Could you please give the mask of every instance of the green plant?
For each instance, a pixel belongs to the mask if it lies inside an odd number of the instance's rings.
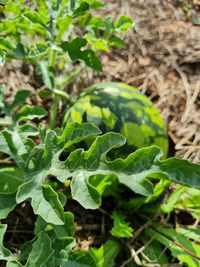
[[[11,1],[7,0],[2,3],[1,10],[6,17],[1,20],[0,27],[0,64],[2,65],[6,60],[17,59],[29,62],[36,66],[38,75],[41,75],[45,86],[40,93],[41,96],[52,95],[53,102],[50,114],[50,120],[49,124],[51,128],[55,127],[56,123],[58,100],[60,97],[67,102],[71,101],[70,97],[64,89],[81,73],[86,66],[91,68],[96,71],[101,71],[102,68],[98,53],[102,51],[108,52],[111,47],[123,47],[125,42],[118,36],[129,28],[134,26],[132,20],[126,16],[121,16],[115,23],[110,16],[104,20],[97,16],[91,14],[91,9],[97,9],[103,6],[102,2],[94,0],[63,0],[45,1],[37,0],[32,3],[27,3],[23,0]]]
[[[0,260],[5,261],[7,267],[36,266],[79,266],[86,267],[115,266],[115,259],[123,248],[127,254],[127,261],[120,265],[138,263],[143,266],[149,262],[164,263],[169,262],[161,245],[165,245],[171,252],[174,257],[190,266],[199,266],[199,245],[195,242],[199,233],[192,229],[182,228],[179,232],[172,228],[163,226],[162,222],[158,223],[158,219],[163,214],[171,212],[180,205],[179,193],[173,193],[165,204],[159,200],[169,182],[182,184],[179,190],[183,193],[189,190],[193,198],[186,197],[182,200],[187,205],[198,201],[200,185],[200,166],[182,159],[174,158],[160,160],[162,153],[161,149],[155,146],[139,149],[124,159],[118,158],[109,161],[106,155],[111,150],[117,148],[125,143],[125,138],[120,134],[111,132],[101,135],[101,131],[93,125],[88,123],[79,124],[75,122],[66,126],[64,130],[59,128],[54,130],[46,129],[42,123],[37,128],[33,120],[43,118],[47,113],[39,107],[19,106],[29,94],[25,91],[20,91],[16,94],[12,103],[8,105],[3,98],[3,87],[1,87],[1,108],[9,122],[0,133],[0,151],[4,153],[5,159],[10,162],[9,166],[1,166],[0,190],[0,218],[4,223],[0,224]],[[75,200],[86,209],[99,209],[102,204],[102,199],[112,197],[114,205],[111,220],[115,221],[110,233],[116,238],[109,240],[99,248],[91,248],[87,251],[76,250],[76,245],[74,215],[68,208],[68,202],[71,198]],[[36,218],[33,239],[23,244],[15,254],[3,244],[7,227],[6,219],[11,211],[17,208],[20,203],[30,203]],[[121,212],[134,212],[143,226],[139,225],[137,230],[131,227],[131,216],[126,215]],[[141,259],[133,253],[134,247],[132,242],[136,239],[144,246]],[[82,141],[88,141],[92,136],[94,141],[86,152],[81,146]],[[130,199],[121,197],[127,189],[130,193]],[[188,189],[183,186],[189,186],[194,189]],[[57,185],[52,181],[53,176]],[[123,241],[124,237],[128,241]]]
[[[111,46],[123,47],[123,42],[118,35],[133,26],[131,19],[123,16],[114,23],[111,18],[104,19],[90,15],[90,9],[101,7],[100,1],[85,0],[29,1],[0,1],[0,15],[2,19],[0,23],[0,54],[1,66],[7,60],[18,59],[29,62],[35,66],[38,74],[42,75],[45,88],[39,92],[41,96],[52,95],[53,103],[49,124],[52,129],[48,127],[47,113],[44,108],[25,104],[30,95],[30,91],[20,90],[14,95],[12,101],[8,103],[5,94],[5,86],[0,85],[0,156],[0,266],[13,267],[77,267],[150,266],[157,264],[168,264],[179,262],[190,267],[199,266],[200,255],[199,230],[193,223],[199,216],[200,165],[176,158],[161,160],[163,151],[157,146],[142,148],[124,158],[110,156],[125,143],[125,138],[119,133],[109,132],[104,134],[92,124],[86,123],[81,124],[74,122],[62,128],[54,128],[58,99],[61,97],[67,101],[72,101],[64,89],[87,65],[97,71],[102,68],[97,55],[98,51],[108,51]],[[96,248],[94,243],[86,251],[79,248],[77,218],[72,206],[80,208],[89,214],[92,210],[103,213],[99,226],[105,234],[104,239]],[[10,233],[18,234],[16,227],[11,228],[10,221],[14,222],[18,212],[28,218],[33,229],[26,240],[20,240],[16,247],[8,242]],[[186,212],[190,220],[187,224],[182,221],[181,212]],[[84,142],[92,144],[85,150]],[[30,207],[27,213],[23,207]],[[178,222],[182,222],[181,226],[177,228]],[[176,216],[176,225],[172,218]]]

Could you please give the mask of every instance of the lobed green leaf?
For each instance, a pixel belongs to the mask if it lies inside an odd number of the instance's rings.
[[[8,249],[4,247],[3,242],[4,236],[6,232],[7,227],[8,226],[4,224],[0,224],[0,260],[8,260],[12,255],[11,253]]]
[[[48,261],[53,253],[53,250],[51,246],[51,240],[46,233],[42,232],[39,232],[37,240],[33,243],[32,248],[32,250],[28,258],[28,260],[26,264],[27,267],[34,267],[36,266],[41,267],[45,266],[46,262],[48,262]]]
[[[57,193],[52,189],[50,185],[45,185],[41,186],[41,184],[42,180],[46,177],[46,173],[45,171],[40,173],[34,177],[28,182],[27,182],[20,186],[16,196],[16,199],[17,203],[23,202],[24,201],[28,199],[31,199],[31,204],[33,208],[35,214],[40,215],[45,221],[56,225],[60,225],[64,224],[63,220],[64,212],[62,208],[62,206],[59,200]]]
[[[79,60],[81,60],[85,62],[86,66],[90,67],[96,71],[101,71],[102,69],[101,63],[95,52],[90,49],[88,49],[82,50],[82,48],[86,46],[87,42],[86,39],[78,37],[71,42],[64,42],[61,44],[61,48],[65,51],[67,51],[71,59],[75,62]]]
[[[25,105],[17,112],[15,119],[15,120],[19,122],[22,121],[28,120],[32,120],[36,118],[40,118],[39,119],[44,117],[48,114],[47,113],[43,108],[35,106]]]
[[[16,94],[15,94],[13,102],[9,105],[7,105],[6,109],[9,114],[12,110],[13,111],[14,108],[19,107],[22,103],[23,105],[25,101],[29,96],[30,98],[31,92],[27,90],[19,90],[19,92],[18,90]]]
[[[200,166],[181,159],[173,158],[167,160],[161,161],[162,153],[159,147],[153,146],[146,148],[140,149],[130,155],[125,159],[119,158],[109,161],[106,156],[109,151],[125,143],[125,138],[120,134],[111,132],[100,136],[96,136],[101,132],[94,126],[87,123],[83,124],[73,123],[68,125],[61,134],[60,130],[46,132],[44,128],[41,132],[43,143],[36,146],[29,151],[24,144],[24,139],[13,140],[13,134],[7,130],[2,132],[3,136],[1,144],[7,153],[23,166],[26,173],[26,182],[20,185],[16,197],[16,202],[19,203],[31,198],[31,204],[35,214],[39,215],[48,222],[57,225],[63,225],[64,215],[62,205],[57,194],[46,182],[49,175],[53,176],[63,183],[70,181],[72,198],[78,201],[84,207],[88,209],[97,209],[101,204],[101,198],[105,192],[117,180],[119,184],[123,184],[134,192],[146,196],[151,196],[154,191],[153,185],[149,178],[166,179],[186,185],[199,188],[199,178]],[[88,149],[82,148],[76,148],[76,145],[82,145],[81,141],[91,141],[91,136],[94,141]]]

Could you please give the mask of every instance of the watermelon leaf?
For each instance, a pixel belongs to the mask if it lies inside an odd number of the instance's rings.
[[[37,254],[37,266],[68,266],[85,266],[89,267],[98,266],[114,266],[115,259],[119,252],[119,244],[114,241],[109,241],[99,248],[91,248],[89,254],[77,254],[71,250],[76,245],[73,236],[75,232],[74,217],[70,212],[65,212],[63,206],[67,201],[61,192],[57,193],[49,182],[49,175],[66,185],[71,187],[71,197],[87,209],[96,209],[100,207],[104,192],[109,192],[108,188],[122,184],[137,194],[144,196],[159,195],[160,189],[155,193],[154,187],[151,181],[153,178],[164,179],[165,185],[170,181],[198,188],[192,189],[194,199],[198,199],[197,191],[200,186],[198,178],[200,173],[200,166],[181,159],[173,158],[166,160],[161,160],[162,152],[160,148],[155,146],[140,149],[123,159],[119,158],[111,159],[109,152],[113,149],[117,149],[125,143],[125,138],[120,134],[113,132],[102,134],[100,130],[93,125],[88,123],[80,124],[75,122],[67,125],[65,129],[46,130],[43,124],[38,131],[40,136],[41,144],[30,143],[29,134],[21,135],[15,127],[13,131],[6,129],[0,132],[0,150],[7,153],[21,167],[0,168],[1,177],[0,212],[0,218],[5,218],[16,205],[25,201],[30,201],[34,214],[38,215],[35,231],[36,237],[22,249],[22,258],[27,261],[26,266],[33,266]],[[186,240],[186,234],[196,238],[196,233],[180,233],[158,226],[146,230],[147,236],[155,235],[155,239],[169,248],[175,257],[187,264],[196,264],[196,260],[199,256],[198,247],[193,241]],[[122,238],[132,238],[132,229],[128,224],[123,214],[118,212],[113,212],[114,226],[111,231],[112,235]],[[1,224],[0,237],[0,259],[7,260],[7,266],[19,267],[21,265],[3,245],[3,240],[6,228]],[[178,205],[177,195],[169,203],[167,210],[171,211],[171,203]],[[186,196],[183,200],[185,204],[189,206],[191,202]],[[151,250],[154,254],[155,249],[152,244]],[[190,189],[184,187],[184,192]],[[179,241],[178,245],[174,237]],[[146,200],[152,201],[151,197]],[[39,249],[43,252],[38,254]],[[147,256],[150,251],[146,251]],[[190,257],[194,254],[194,259]],[[86,145],[90,144],[89,149]],[[179,166],[178,170],[175,166]]]
[[[25,173],[20,169],[16,167],[3,167],[1,168],[0,169],[0,178],[1,176],[0,183],[0,193],[9,193],[16,192],[17,189],[19,185],[23,183]]]
[[[44,171],[34,177],[28,182],[27,182],[20,186],[17,194],[16,199],[17,203],[23,202],[24,201],[28,199],[31,199],[31,204],[33,208],[35,214],[37,214],[41,216],[45,221],[56,225],[60,225],[64,224],[63,220],[64,212],[62,208],[62,206],[59,200],[58,195],[51,187],[52,186],[48,185],[41,186],[42,180],[46,175],[47,173]]]
[[[122,170],[127,174],[133,173],[133,175],[136,179],[139,177],[152,177],[164,179],[167,179],[173,182],[200,189],[200,165],[198,164],[192,163],[186,160],[177,158],[172,158],[165,160],[161,161],[160,159],[162,156],[162,152],[160,148],[156,146],[150,146],[150,147],[139,149],[135,152],[131,154],[125,159],[117,159],[112,162],[107,163],[109,169],[117,169],[118,171]]]
[[[29,12],[25,12],[23,13],[23,17],[24,17],[29,20],[33,23],[35,24],[39,24],[43,27],[46,28],[46,23],[47,25],[48,19],[46,17],[41,15],[41,12],[40,14],[34,11],[27,11]]]
[[[118,32],[126,32],[129,28],[133,28],[134,26],[134,24],[131,18],[127,16],[121,16],[115,25],[115,31]]]
[[[123,184],[136,193],[146,196],[152,195],[154,189],[149,177],[163,178],[189,186],[200,187],[198,177],[200,170],[200,166],[196,164],[183,160],[174,158],[162,161],[159,159],[162,155],[161,149],[155,146],[140,149],[130,155],[124,159],[118,158],[108,162],[106,155],[111,149],[119,147],[125,143],[125,138],[120,134],[112,132],[99,136],[100,132],[97,128],[88,123],[83,124],[73,123],[68,125],[62,134],[58,135],[59,131],[47,131],[43,146],[38,145],[29,153],[29,157],[25,160],[25,156],[28,152],[22,145],[16,148],[16,141],[10,145],[10,148],[7,153],[14,157],[18,161],[23,161],[24,169],[28,176],[28,180],[19,186],[16,198],[17,204],[30,198],[34,212],[39,215],[48,222],[58,225],[63,224],[63,216],[62,207],[57,194],[51,187],[44,185],[48,175],[53,175],[60,181],[64,183],[70,180],[72,198],[76,200],[84,207],[90,209],[97,209],[101,204],[101,198],[106,187],[100,181],[104,181],[104,177],[109,180],[111,185],[113,180],[108,177],[116,177],[119,183]],[[65,155],[65,149],[82,141],[89,139],[96,136],[96,138],[88,150],[81,148],[74,149]],[[12,138],[8,138],[4,140],[5,146]],[[178,171],[173,167],[180,165]],[[191,179],[191,169],[194,173]],[[95,176],[95,181],[90,179]],[[101,189],[97,186],[101,184]]]
[[[90,49],[88,49],[82,50],[82,48],[86,46],[87,42],[87,40],[83,38],[77,37],[78,38],[74,39],[71,43],[66,41],[61,44],[61,49],[62,47],[63,51],[67,51],[72,61],[75,62],[79,60],[81,60],[85,62],[86,66],[90,67],[96,71],[102,71],[101,61],[95,53],[95,52]]]
[[[127,222],[126,223],[125,217],[121,212],[115,211],[112,213],[112,217],[114,221],[114,225],[110,232],[111,232],[112,235],[121,238],[130,238],[134,235],[132,233],[133,231],[132,226],[131,228]]]
[[[3,242],[4,237],[7,227],[8,226],[4,224],[0,224],[0,260],[8,260],[12,255],[10,251],[6,248],[4,247]]]
[[[46,116],[47,114],[47,113],[43,108],[34,106],[26,105],[25,105],[17,112],[15,120],[19,122],[22,121],[28,120],[32,120],[36,118],[42,118]]]
[[[26,266],[29,267],[35,266],[42,267],[49,259],[53,253],[53,249],[51,247],[51,241],[47,234],[43,232],[39,232],[37,240],[33,243],[31,252],[29,255],[28,260]]]
[[[17,130],[13,131],[11,131],[6,129],[0,132],[0,151],[8,155],[13,159],[14,159],[18,166],[23,169],[23,168],[25,164],[25,160],[24,155],[27,155],[29,152],[30,146],[27,146],[25,142],[22,137]]]
[[[8,261],[6,265],[6,267],[24,267],[16,260],[10,260],[12,261]]]
[[[107,267],[107,266],[111,267],[115,266],[115,259],[118,254],[120,250],[120,247],[118,242],[112,240],[108,240],[107,242],[98,249],[96,248],[90,248],[90,253],[95,260],[96,264],[97,267]]]
[[[12,211],[17,204],[16,201],[16,193],[0,193],[0,219],[2,219],[6,218],[8,214]]]
[[[9,113],[15,108],[20,106],[18,105],[24,104],[25,101],[29,96],[30,98],[31,92],[27,90],[20,90],[19,92],[18,90],[16,94],[15,94],[13,102],[9,105],[7,105],[6,110],[10,111],[9,112]]]

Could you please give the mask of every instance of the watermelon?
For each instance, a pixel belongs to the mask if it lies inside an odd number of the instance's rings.
[[[133,87],[123,83],[116,83],[112,82],[110,83],[102,83],[96,84],[84,90],[77,101],[72,105],[66,114],[64,120],[65,123],[76,122],[80,123],[85,122],[90,122],[98,126],[103,133],[110,131],[112,131],[120,133],[126,137],[127,142],[120,153],[128,154],[140,148],[152,145],[156,145],[162,148],[164,157],[166,157],[168,149],[168,144],[167,133],[165,123],[157,109],[153,105],[153,104],[148,98]]]

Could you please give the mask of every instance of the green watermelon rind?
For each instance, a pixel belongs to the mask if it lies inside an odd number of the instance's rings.
[[[127,152],[134,151],[139,148],[154,145],[161,147],[163,151],[164,157],[166,157],[168,149],[168,143],[166,127],[165,123],[158,110],[154,107],[152,102],[135,88],[127,84],[110,82],[108,83],[103,83],[95,84],[85,89],[77,101],[67,112],[64,119],[65,124],[69,122],[75,121],[80,123],[85,122],[90,122],[95,124],[104,132],[113,131],[122,133],[127,138],[127,147],[131,148]]]

